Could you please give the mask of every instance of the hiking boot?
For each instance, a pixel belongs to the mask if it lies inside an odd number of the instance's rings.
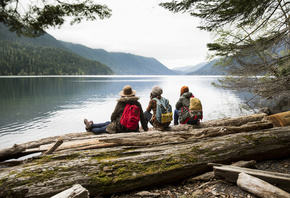
[[[90,121],[90,122],[86,119],[84,119],[84,124],[87,126],[85,128],[88,133],[91,129],[92,127],[92,123],[94,122]]]

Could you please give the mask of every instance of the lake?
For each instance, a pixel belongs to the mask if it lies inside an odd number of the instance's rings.
[[[118,94],[126,84],[131,85],[133,89],[137,91],[136,96],[140,97],[140,101],[144,111],[148,104],[151,90],[154,85],[160,85],[163,89],[163,97],[168,98],[173,108],[179,97],[181,87],[185,85],[188,86],[193,95],[201,100],[203,105],[204,115],[203,121],[222,118],[253,114],[255,109],[248,108],[245,102],[252,96],[249,94],[241,94],[232,91],[214,87],[210,84],[217,81],[218,77],[214,76],[37,76],[33,77],[0,77],[1,86],[0,89],[0,148],[9,147],[17,143],[21,143],[46,137],[59,135],[76,132],[85,132],[83,119],[86,118],[95,122],[103,122],[108,121],[115,107],[116,101],[120,96]]]

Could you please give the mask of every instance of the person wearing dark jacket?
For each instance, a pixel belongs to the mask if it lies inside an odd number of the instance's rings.
[[[127,84],[125,87],[124,85],[123,91],[119,92],[119,95],[122,97],[116,101],[118,101],[112,114],[111,115],[111,122],[109,121],[105,123],[100,123],[99,125],[102,129],[98,131],[110,133],[132,132],[139,132],[139,127],[138,125],[136,129],[129,129],[124,126],[120,123],[120,120],[124,111],[126,105],[128,104],[132,104],[137,106],[140,110],[140,119],[141,125],[144,131],[147,131],[148,129],[147,123],[143,112],[142,107],[139,101],[139,97],[135,97],[136,91],[131,89],[133,88]],[[94,130],[98,130],[93,127],[98,125],[92,122],[88,122],[88,120],[86,124],[86,120],[85,118],[86,130],[89,131],[87,130],[94,132]]]
[[[189,118],[189,114],[188,111],[190,103],[190,98],[195,96],[193,96],[193,95],[189,90],[188,86],[183,86],[181,89],[180,93],[180,97],[175,106],[176,108],[174,112],[174,125],[177,125],[178,123],[178,122],[182,124],[197,124],[201,121],[197,120],[193,120],[192,118]],[[187,108],[182,108],[185,107]]]

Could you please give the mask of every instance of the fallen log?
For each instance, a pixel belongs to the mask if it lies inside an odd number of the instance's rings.
[[[159,144],[163,143],[164,144],[175,142],[181,142],[199,138],[203,138],[227,135],[228,134],[244,132],[272,128],[273,124],[269,121],[261,121],[264,117],[260,114],[256,115],[244,116],[236,118],[226,119],[221,119],[220,123],[228,125],[233,124],[239,124],[243,123],[243,125],[231,126],[213,126],[212,121],[209,122],[208,128],[206,122],[202,125],[202,128],[195,128],[196,126],[185,125],[171,126],[168,131],[151,131],[151,133],[145,132],[136,134],[133,136],[129,133],[95,135],[91,133],[86,132],[46,138],[36,141],[32,141],[25,143],[12,146],[12,147],[0,150],[0,162],[10,159],[16,159],[23,156],[39,152],[43,152],[49,149],[58,139],[63,139],[63,144],[54,152],[61,151],[67,152],[65,151],[76,149],[74,148],[92,149],[93,145],[99,145],[95,148],[103,147],[133,144],[139,146]],[[215,125],[220,122],[216,119]],[[110,144],[103,144],[105,143],[112,143]],[[245,122],[250,121],[252,122]]]
[[[45,150],[44,154],[50,154],[54,152],[63,142],[63,140],[62,139],[58,139],[57,142],[46,151]]]
[[[211,171],[197,176],[196,177],[192,177],[187,180],[187,182],[205,181],[208,181],[215,178],[214,171]],[[255,160],[251,160],[249,161],[241,161],[235,162],[230,165],[234,166],[250,168],[254,168],[255,166],[256,161]],[[212,166],[217,164],[208,163],[208,165]]]
[[[249,122],[261,121],[262,120],[266,117],[267,117],[267,114],[263,113],[259,114],[257,114],[242,116],[232,118],[228,118],[213,120],[201,123],[201,127],[208,127],[225,126],[240,126],[245,124]]]
[[[147,133],[147,138],[156,135],[155,132],[122,134],[126,140],[122,141],[121,134],[118,134],[119,138],[120,146],[81,151],[69,151],[65,153],[57,153],[49,155],[41,156],[26,160],[22,165],[1,169],[0,178],[0,197],[50,197],[71,187],[72,184],[79,184],[89,190],[91,196],[111,194],[152,185],[157,185],[183,179],[209,171],[211,167],[206,163],[228,163],[241,160],[261,160],[289,156],[290,150],[290,126],[273,128],[252,132],[245,132],[225,135],[212,138],[192,139],[188,138],[174,143],[167,139],[167,143],[159,142],[152,139],[155,143],[150,145],[148,140],[146,145],[136,143],[134,138],[128,138],[138,136],[143,139]],[[165,134],[175,132],[159,132],[157,136],[162,136],[163,133],[165,138],[170,137]],[[107,137],[108,141],[111,140],[117,141],[116,137],[111,139]]]
[[[242,172],[252,176],[256,177],[280,188],[288,192],[290,192],[290,174],[265,171],[258,170],[256,169],[252,169],[239,167],[227,165],[223,165],[219,166],[215,166],[213,167],[215,176],[219,178],[223,178],[224,179],[228,182],[236,183],[237,180],[240,173]]]
[[[95,136],[92,132],[86,132],[88,133],[81,132],[83,133],[73,133],[60,136],[57,136],[45,138],[39,140],[31,141],[24,143],[20,144],[16,144],[11,147],[2,149],[0,149],[0,161],[4,161],[10,159],[15,159],[26,155],[31,153],[23,153],[26,149],[39,147],[40,146],[46,144],[51,144],[55,142],[59,139],[61,139],[64,141],[68,140],[72,140],[76,138],[91,138]]]
[[[288,112],[284,112],[276,114],[269,116],[268,115],[268,120],[269,120],[273,123],[275,127],[280,127],[289,126],[290,124],[290,111],[286,111]]]
[[[242,188],[242,189],[255,195],[259,197],[266,198],[289,198],[290,196],[290,194],[262,180],[255,177],[249,175],[243,172],[241,173],[240,173],[237,181],[237,185]]]
[[[91,139],[74,140],[68,141],[64,143],[54,150],[56,152],[65,152],[69,150],[83,150],[97,148],[103,148],[113,146],[117,144],[111,143],[105,143],[99,140],[101,139],[97,138],[89,138]],[[46,145],[42,145],[36,148],[29,148],[25,150],[22,152],[23,154],[28,153],[28,154],[40,152],[44,152],[48,150],[50,148],[54,146],[54,144],[44,144]]]

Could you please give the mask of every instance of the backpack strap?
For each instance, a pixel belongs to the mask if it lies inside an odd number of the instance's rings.
[[[164,98],[159,99],[155,98],[152,98],[157,102],[157,106],[158,104],[161,108],[162,107],[167,111],[168,111],[168,107],[167,107],[161,103],[163,102],[159,101],[162,99],[166,99]]]
[[[190,117],[189,117],[182,123],[180,124],[185,124],[189,121]],[[186,108],[189,112],[189,110],[186,106],[182,106],[182,109],[181,110],[183,114],[183,108]]]

